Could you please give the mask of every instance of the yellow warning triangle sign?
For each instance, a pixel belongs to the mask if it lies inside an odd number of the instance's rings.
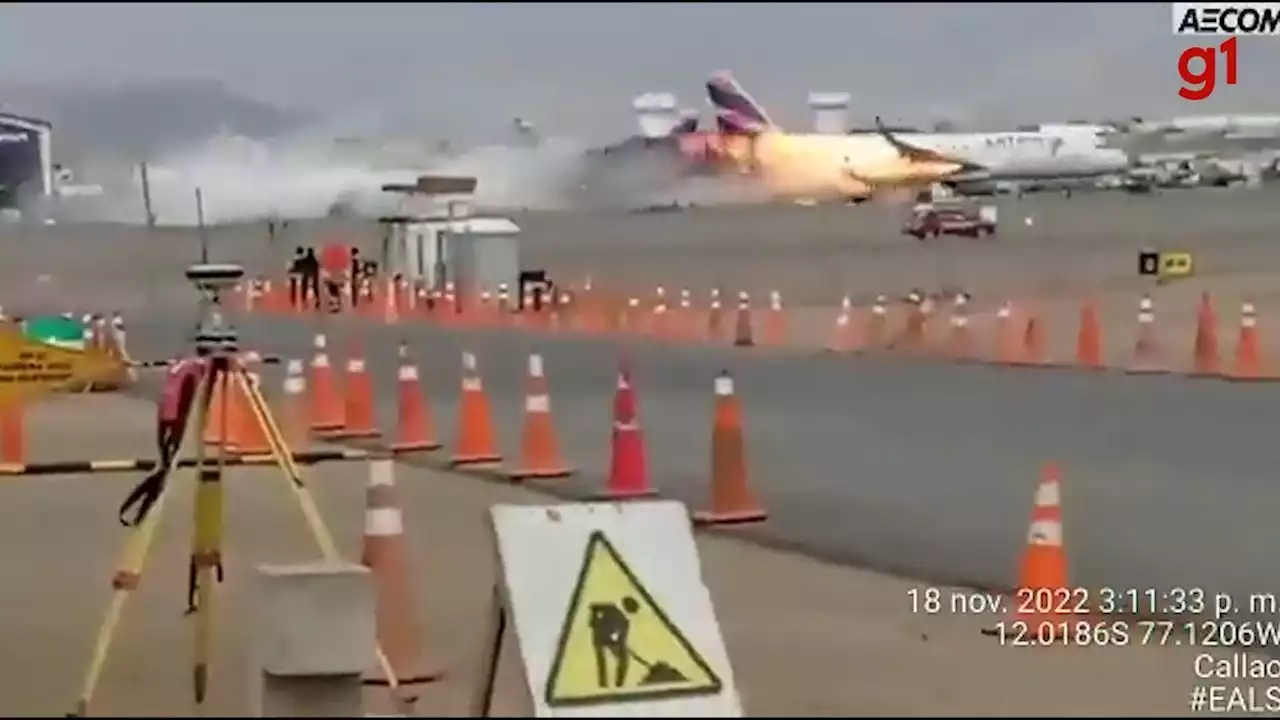
[[[545,688],[545,703],[552,708],[615,704],[718,694],[722,689],[722,681],[647,590],[603,533],[597,530],[589,536],[583,564],[566,613]]]

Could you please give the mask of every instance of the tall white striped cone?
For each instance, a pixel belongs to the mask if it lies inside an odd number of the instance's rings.
[[[513,479],[546,479],[567,477],[573,473],[563,461],[552,416],[549,390],[544,370],[543,358],[540,354],[534,353],[529,356],[524,421],[520,456],[514,469],[507,473]]]
[[[286,375],[283,385],[283,395],[279,415],[281,432],[290,449],[296,453],[305,451],[309,448],[310,438],[307,416],[306,380],[303,361],[299,359],[290,359],[286,365]]]
[[[439,678],[442,674],[428,665],[425,658],[420,624],[414,613],[415,603],[411,589],[411,577],[404,533],[402,512],[396,495],[394,473],[394,461],[389,458],[374,458],[369,463],[369,477],[366,498],[366,519],[361,563],[370,569],[376,589],[376,621],[378,641],[401,687],[430,682]],[[389,680],[378,670],[366,675],[366,684],[387,685]]]
[[[1125,372],[1146,374],[1167,372],[1168,368],[1165,364],[1162,350],[1159,344],[1155,324],[1156,317],[1154,304],[1151,296],[1143,294],[1139,302],[1137,317],[1137,330],[1133,352],[1129,365],[1125,368]]]

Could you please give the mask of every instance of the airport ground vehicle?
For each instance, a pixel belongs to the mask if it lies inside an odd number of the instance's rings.
[[[985,237],[989,238],[995,235],[997,227],[996,207],[989,205],[977,205],[966,203],[917,203],[912,209],[911,215],[904,226],[903,232],[920,240],[943,235],[954,235],[974,238]]]

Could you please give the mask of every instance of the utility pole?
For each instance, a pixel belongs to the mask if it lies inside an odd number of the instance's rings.
[[[200,247],[200,262],[206,264],[209,262],[208,241],[204,220],[203,198],[201,189],[197,187],[194,192],[195,196],[197,223],[197,230]]]
[[[145,223],[148,230],[154,230],[156,223],[156,217],[153,211],[150,189],[148,167],[147,163],[144,161],[139,164],[141,189]]]

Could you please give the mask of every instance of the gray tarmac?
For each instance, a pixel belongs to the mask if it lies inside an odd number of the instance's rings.
[[[700,559],[746,710],[752,716],[883,714],[909,716],[1169,716],[1185,714],[1197,649],[1134,641],[1126,647],[1014,648],[979,634],[995,620],[986,614],[914,611],[906,598],[919,584],[771,550],[730,538],[701,534],[698,539]],[[318,554],[275,468],[236,468],[226,474],[225,581],[217,588],[210,692],[205,708],[192,705],[190,623],[183,615],[193,501],[191,473],[176,473],[141,584],[125,608],[89,712],[94,717],[250,716],[248,689],[253,653],[250,629],[255,565],[306,562]],[[0,712],[19,717],[61,715],[77,695],[95,632],[109,600],[109,579],[125,536],[113,514],[136,474],[7,478],[0,485],[0,572],[0,637]],[[413,614],[423,633],[426,664],[444,671],[444,679],[421,688],[416,716],[464,717],[480,680],[491,588],[496,572],[487,511],[494,503],[546,503],[547,497],[522,489],[400,464],[395,477],[404,514]],[[146,452],[154,408],[147,402],[115,394],[52,397],[31,409],[27,423],[33,459]],[[360,552],[367,468],[365,463],[330,463],[303,470],[312,494],[344,557],[356,559]],[[527,688],[510,639],[498,667],[493,717],[527,717]],[[385,689],[369,688],[365,694],[366,713],[391,713]],[[849,667],[862,668],[851,681]]]
[[[1280,420],[1275,386],[966,366],[885,357],[853,359],[801,352],[639,345],[631,345],[654,482],[665,494],[701,504],[709,489],[712,378],[722,367],[734,372],[745,410],[752,481],[773,514],[769,523],[749,533],[816,555],[935,581],[998,586],[1011,585],[1040,463],[1057,460],[1064,470],[1067,537],[1076,582],[1097,587],[1196,587],[1235,594],[1280,590],[1272,571],[1273,509],[1280,500],[1269,430]],[[1033,199],[1001,205],[1005,226],[994,244],[948,239],[929,247],[896,234],[902,211],[883,207],[699,210],[670,215],[524,216],[529,264],[546,266],[561,277],[583,274],[640,287],[692,285],[781,290],[800,302],[828,303],[843,290],[867,295],[945,279],[991,292],[1066,293],[1108,285],[1132,287],[1136,250],[1151,245],[1194,250],[1209,279],[1248,274],[1265,287],[1280,251],[1272,248],[1280,207],[1270,191],[1203,192],[1144,197],[1112,196]],[[567,487],[584,492],[598,487],[606,465],[617,342],[606,339],[551,339],[511,333],[371,326],[360,320],[325,321],[339,348],[348,335],[360,335],[380,383],[378,401],[391,427],[395,342],[405,337],[418,355],[445,440],[452,434],[461,350],[478,353],[507,450],[517,448],[525,354],[534,347],[545,353],[564,454],[583,471]],[[173,351],[194,318],[192,297],[176,273],[196,254],[193,234],[173,231],[147,242],[135,231],[55,229],[3,244],[3,253],[53,268],[59,281],[84,297],[126,307],[136,356]],[[253,317],[241,321],[246,343],[286,355],[307,356],[313,330],[300,321]],[[260,227],[212,231],[213,256],[269,269],[294,240],[272,252]],[[291,237],[315,237],[313,230],[298,226]],[[370,239],[377,231],[347,228]]]

